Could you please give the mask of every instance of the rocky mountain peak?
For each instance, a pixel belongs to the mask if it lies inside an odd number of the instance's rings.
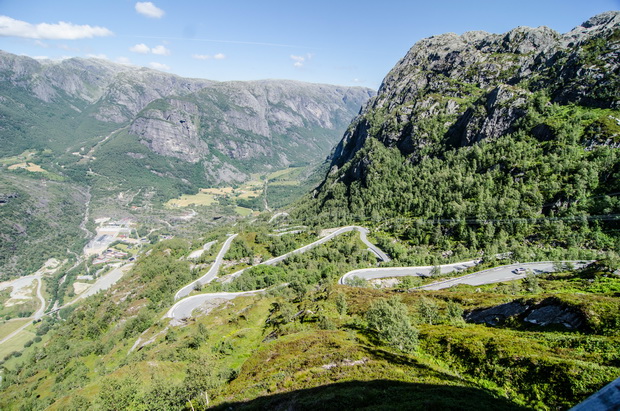
[[[608,11],[592,17],[563,36],[563,43],[567,46],[579,44],[593,37],[607,36],[617,30],[620,23],[620,11]]]
[[[332,164],[335,171],[347,163],[371,136],[389,147],[396,147],[415,161],[423,148],[441,141],[449,146],[473,144],[485,139],[491,139],[512,132],[515,123],[527,113],[526,105],[535,93],[545,93],[557,104],[578,104],[590,107],[607,108],[620,108],[620,99],[617,92],[620,88],[620,12],[613,11],[596,16],[564,35],[546,27],[518,27],[503,34],[495,34],[478,31],[467,32],[461,35],[450,33],[430,37],[417,42],[386,76],[376,97],[370,99],[359,116],[352,124],[334,152]],[[427,125],[437,119],[438,124],[431,128]]]
[[[509,31],[501,38],[501,42],[496,43],[497,48],[497,52],[504,53],[524,54],[533,53],[538,53],[546,51],[556,46],[558,41],[561,37],[559,33],[545,26],[534,28],[522,26]]]

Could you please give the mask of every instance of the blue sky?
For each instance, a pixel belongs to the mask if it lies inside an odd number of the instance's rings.
[[[184,76],[223,80],[247,80],[279,78],[321,83],[367,86],[376,89],[385,75],[416,41],[429,36],[449,32],[461,33],[472,30],[503,33],[517,26],[547,26],[563,33],[598,13],[620,9],[620,0],[526,0],[514,1],[492,0],[383,0],[379,1],[319,0],[308,1],[298,0],[154,0],[150,2],[123,0],[0,0],[0,49],[17,54],[55,59],[69,57],[100,57],[112,61],[150,67]]]

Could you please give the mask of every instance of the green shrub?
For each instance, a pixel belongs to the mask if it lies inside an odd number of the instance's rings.
[[[367,312],[365,317],[368,323],[369,329],[377,333],[378,337],[389,345],[402,351],[407,352],[412,352],[417,348],[418,340],[418,332],[411,324],[408,314],[407,306],[402,303],[398,298],[394,297],[389,299],[380,299],[373,302]]]

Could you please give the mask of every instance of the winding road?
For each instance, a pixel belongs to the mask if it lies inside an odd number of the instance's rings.
[[[516,274],[514,270],[523,269],[536,274],[554,272],[557,262],[546,261],[545,262],[518,263],[505,265],[439,281],[416,288],[416,289],[437,290],[451,287],[458,284],[480,285],[526,278],[526,274]],[[339,279],[339,284],[346,285],[350,279],[358,277],[367,280],[390,277],[415,276],[430,276],[434,266],[417,266],[413,267],[392,267],[359,269],[348,272]],[[265,290],[231,293],[224,292],[200,294],[189,297],[179,301],[168,311],[164,318],[170,318],[179,320],[191,317],[192,312],[201,305],[212,301],[233,299],[238,296],[255,294]],[[367,240],[368,229],[358,226],[346,226],[338,229],[332,233],[314,242],[278,257],[267,260],[260,264],[271,265],[279,263],[291,255],[305,252],[336,237],[341,234],[352,231],[360,231],[360,238],[381,261],[389,261],[389,257],[381,250]],[[462,271],[475,266],[481,261],[471,260],[462,262],[440,265],[440,273],[445,274]],[[576,268],[582,268],[593,261],[561,261],[562,264],[570,263]],[[227,284],[251,267],[238,271],[225,278],[222,282]],[[209,282],[215,277],[220,264],[214,265],[209,273],[213,272]]]
[[[196,285],[203,285],[208,283],[213,280],[216,276],[222,263],[224,256],[230,247],[231,243],[238,234],[229,235],[228,239],[224,243],[221,249],[218,253],[214,262],[206,274],[189,284],[180,289],[175,295],[174,298],[176,300],[186,297],[195,289]]]
[[[500,282],[516,280],[525,278],[527,274],[515,274],[514,271],[520,268],[524,268],[537,274],[546,273],[550,273],[556,271],[554,266],[556,263],[550,261],[542,262],[518,263],[500,266],[484,270],[459,277],[448,279],[419,287],[417,289],[433,290],[437,290],[451,287],[458,284],[465,284],[475,286]],[[577,261],[560,261],[563,263],[570,263],[576,268],[581,268],[593,262],[593,260],[581,260]]]
[[[210,301],[223,300],[231,300],[239,296],[257,294],[262,292],[265,290],[253,290],[255,291],[235,292],[225,292],[201,294],[194,295],[183,299],[175,303],[169,310],[164,317],[179,320],[191,317],[193,311],[200,306]]]
[[[197,284],[204,285],[216,278],[226,253],[238,234],[229,234],[208,272],[198,279],[180,289],[175,295],[176,303],[169,309],[164,318],[179,320],[191,317],[193,311],[202,305],[211,302],[231,300],[239,296],[258,294],[265,290],[257,290],[241,292],[224,292],[200,294],[189,296]],[[459,284],[480,285],[525,278],[525,274],[515,274],[515,270],[522,268],[535,273],[554,272],[556,263],[547,260],[546,262],[519,263],[500,266],[454,278],[447,279],[419,287],[416,289],[438,290]],[[418,266],[414,267],[392,267],[359,269],[348,272],[339,279],[339,283],[346,285],[352,278],[360,278],[367,280],[390,277],[415,276],[430,276],[434,266]],[[386,254],[367,239],[368,229],[360,226],[348,226],[340,228],[318,240],[283,255],[264,261],[260,265],[274,265],[297,253],[303,253],[329,241],[342,234],[353,231],[359,231],[361,240],[378,259],[385,262],[390,260]],[[98,280],[88,291],[66,305],[72,304],[97,292],[108,288],[122,277],[122,276],[133,264],[128,264],[117,268]],[[472,260],[463,262],[441,265],[439,266],[441,274],[457,272],[476,266],[480,261]],[[41,293],[42,282],[40,277],[36,295],[42,301],[41,308],[32,316],[35,320],[42,317],[45,307],[45,302]],[[222,282],[227,283],[244,273],[250,266],[226,277]],[[576,268],[581,268],[593,261],[564,261],[561,263],[570,263]],[[4,342],[33,322],[29,322],[5,338],[0,343]]]
[[[367,235],[370,231],[364,227],[358,226],[346,226],[339,229],[312,243],[277,257],[272,258],[259,264],[262,265],[274,265],[284,260],[294,254],[303,253],[311,249],[329,241],[339,235],[352,231],[356,231],[360,232],[360,238],[377,257],[382,261],[390,261],[389,257],[375,245],[371,243],[367,240]],[[247,267],[232,274],[222,280],[222,283],[229,283],[242,274],[251,267]]]
[[[177,320],[181,320],[190,317],[192,312],[200,306],[211,301],[222,300],[230,300],[242,295],[249,295],[262,292],[265,290],[253,290],[255,291],[238,292],[232,293],[226,292],[199,294],[185,298],[177,302],[167,313],[163,318],[171,318]],[[317,246],[327,242],[339,235],[353,231],[359,231],[361,240],[381,261],[390,261],[389,257],[381,250],[373,244],[367,240],[368,228],[357,226],[346,226],[339,229],[312,243],[280,256],[265,261],[257,265],[273,265],[278,263],[290,256],[297,253],[303,253]],[[216,276],[224,256],[236,234],[228,239],[216,257],[216,261],[212,266],[206,275],[179,290],[175,296],[175,301],[188,295],[194,289],[194,285],[198,282],[205,284],[213,280]],[[251,267],[247,267],[234,273],[222,280],[222,283],[228,283],[242,274]]]
[[[434,266],[419,266],[415,267],[397,267],[375,268],[360,269],[351,271],[342,276],[339,280],[339,284],[345,285],[353,278],[359,278],[367,280],[390,277],[413,276],[430,276]],[[461,271],[474,266],[478,263],[478,259],[464,262],[441,265],[439,267],[442,274],[450,273],[456,271]]]

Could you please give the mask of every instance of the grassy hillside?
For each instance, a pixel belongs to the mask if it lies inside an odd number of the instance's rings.
[[[3,277],[27,275],[39,269],[47,259],[54,257],[65,260],[68,248],[74,252],[80,252],[86,242],[85,233],[80,228],[89,194],[85,188],[63,181],[54,181],[44,174],[18,169],[11,171],[0,168],[0,223],[3,227],[0,231],[0,282]]]
[[[157,244],[109,294],[92,297],[78,307],[61,310],[59,320],[45,319],[39,326],[40,340],[29,344],[22,356],[5,358],[1,408],[68,409],[204,409],[207,403],[220,409],[265,409],[355,408],[382,409],[439,407],[443,409],[520,408],[556,409],[573,405],[617,376],[620,366],[617,350],[620,312],[617,295],[620,290],[620,279],[598,268],[582,272],[550,275],[538,280],[535,287],[525,279],[508,286],[500,284],[477,288],[466,286],[432,292],[350,287],[334,285],[338,277],[350,269],[369,265],[368,256],[354,235],[345,235],[306,254],[297,255],[268,271],[254,270],[243,275],[235,287],[258,288],[257,282],[290,283],[262,295],[243,297],[221,304],[177,327],[162,319],[177,288],[202,274],[191,270],[183,257],[198,245],[178,238]],[[492,327],[463,321],[464,313],[513,301],[530,301],[534,305],[550,298],[584,318],[581,328],[570,331],[561,326],[538,327],[515,318]],[[256,258],[276,253],[282,239],[245,231],[226,257],[232,265],[242,263],[243,250]],[[311,241],[302,234],[291,234],[292,241]],[[200,260],[209,263],[218,249],[213,249]],[[222,239],[225,229],[208,237]]]

